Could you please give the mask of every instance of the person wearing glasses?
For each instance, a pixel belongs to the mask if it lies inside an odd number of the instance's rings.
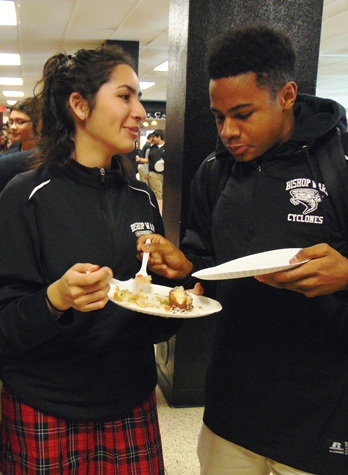
[[[11,146],[3,155],[19,151],[27,151],[36,148],[39,138],[38,128],[39,124],[39,111],[36,100],[31,97],[20,101],[18,101],[11,107],[9,119],[9,125],[13,142]]]
[[[17,102],[11,108],[8,124],[8,130],[11,136],[12,144],[6,151],[0,153],[0,192],[14,176],[29,169],[35,160],[35,152],[37,152],[37,145],[39,140],[40,110],[38,106],[38,102],[36,98],[31,97]]]

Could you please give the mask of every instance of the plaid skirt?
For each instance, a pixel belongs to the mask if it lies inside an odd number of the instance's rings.
[[[2,392],[1,450],[0,471],[5,475],[164,475],[164,467],[156,404],[156,396],[155,391],[140,405],[123,415],[123,417],[113,422],[91,422],[69,421],[47,415],[24,404],[13,394],[4,388]]]

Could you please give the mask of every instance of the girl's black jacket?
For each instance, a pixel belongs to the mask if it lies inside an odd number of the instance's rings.
[[[154,195],[144,184],[134,179],[123,180],[117,168],[108,170],[85,167],[70,159],[60,173],[40,168],[18,175],[6,186],[0,197],[0,377],[5,385],[25,403],[46,413],[67,419],[93,421],[114,419],[141,402],[154,390],[157,380],[153,343],[167,338],[179,328],[178,321],[145,315],[127,310],[109,301],[102,310],[84,313],[69,308],[58,321],[51,314],[45,301],[47,287],[76,263],[89,263],[110,267],[117,279],[126,280],[134,276],[141,266],[136,257],[136,240],[140,233],[164,233],[163,226]]]
[[[214,433],[254,452],[300,470],[321,475],[341,475],[348,472],[348,306],[342,293],[310,298],[296,292],[274,288],[250,278],[217,281],[217,297],[223,307],[217,318],[217,330],[207,377],[204,421]],[[294,108],[296,128],[290,141],[250,162],[235,162],[227,152],[220,151],[203,162],[195,177],[191,192],[191,211],[187,233],[182,246],[186,254],[194,263],[195,270],[256,253],[283,248],[301,248],[325,242],[342,252],[347,241],[341,229],[333,200],[320,172],[318,152],[326,149],[327,141],[336,133],[339,146],[330,151],[344,161],[339,133],[346,130],[345,110],[335,102],[300,94]]]

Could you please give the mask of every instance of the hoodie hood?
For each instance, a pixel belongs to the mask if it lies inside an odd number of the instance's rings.
[[[298,94],[297,98],[294,105],[295,125],[295,131],[291,138],[284,144],[280,147],[279,152],[284,153],[293,152],[304,146],[311,147],[321,138],[333,129],[337,128],[342,132],[346,131],[347,127],[346,111],[344,107],[338,103],[330,99],[325,99],[305,94]]]

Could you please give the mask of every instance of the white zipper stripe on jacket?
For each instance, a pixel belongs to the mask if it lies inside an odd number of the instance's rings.
[[[156,207],[153,203],[151,199],[151,197],[149,193],[147,191],[140,188],[137,188],[130,185],[128,185],[129,187],[130,188],[136,191],[139,191],[147,194],[149,199],[150,204],[155,208]]]
[[[33,197],[36,192],[37,191],[48,184],[52,180],[47,180],[47,181],[42,183],[34,188],[31,193],[28,199],[29,200]],[[140,188],[137,188],[130,185],[128,185],[130,188],[135,190],[138,191],[146,193],[149,199],[150,204],[155,208],[155,206],[152,201],[151,198],[150,194],[147,191]]]
[[[42,183],[34,188],[31,193],[28,199],[29,201],[32,197],[36,192],[37,191],[41,188],[48,184],[51,180],[47,180],[47,181]]]

